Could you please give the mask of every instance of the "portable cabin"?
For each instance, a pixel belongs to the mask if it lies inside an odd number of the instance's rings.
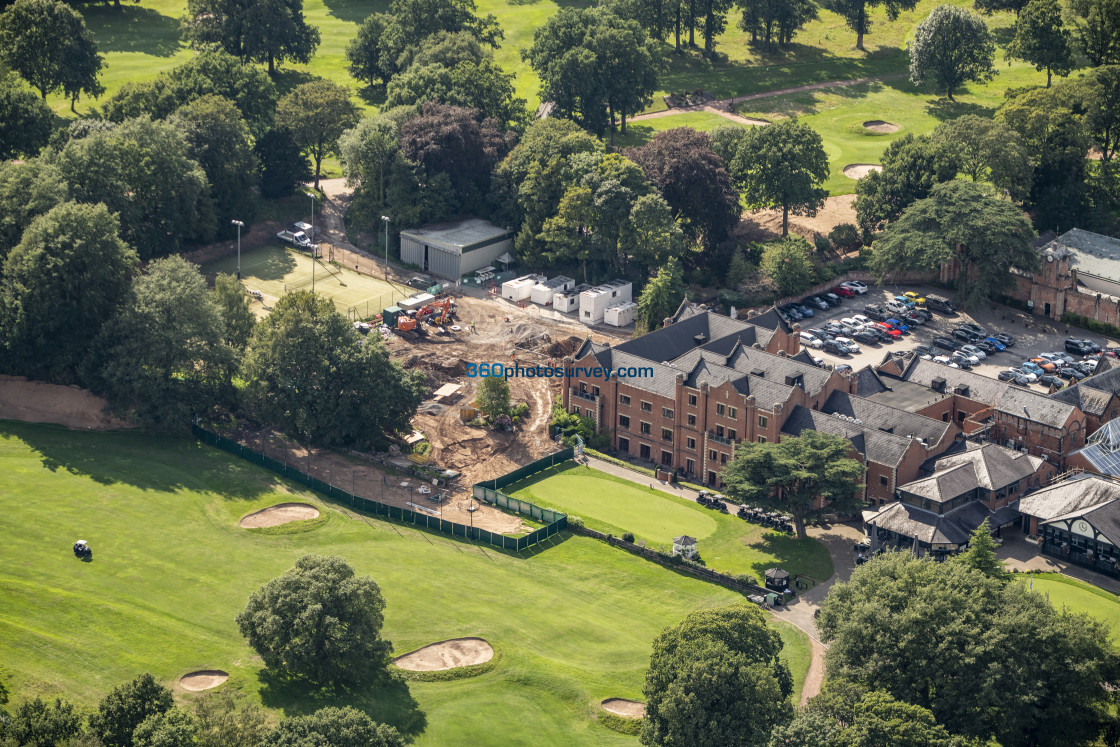
[[[580,321],[586,324],[597,324],[603,322],[606,309],[611,306],[632,301],[632,284],[627,281],[617,279],[582,292],[580,296]]]
[[[583,291],[588,290],[592,287],[586,284],[581,284],[568,291],[554,293],[552,305],[555,310],[565,313],[575,312],[579,310],[580,301],[580,297]]]
[[[604,322],[609,325],[617,327],[624,327],[634,323],[636,316],[637,308],[637,304],[630,302],[615,305],[607,308],[604,313]]]
[[[502,284],[502,298],[512,301],[517,302],[528,300],[531,296],[533,286],[536,284],[538,279],[536,275],[528,275],[507,281]]]
[[[552,305],[554,296],[559,292],[564,292],[572,289],[575,285],[574,279],[564,276],[559,276],[548,280],[543,280],[539,282],[532,287],[530,299],[533,303],[540,305]]]

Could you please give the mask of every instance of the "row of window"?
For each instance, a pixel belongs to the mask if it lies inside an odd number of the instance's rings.
[[[737,419],[737,407],[729,406],[720,403],[716,405],[716,415],[725,416],[731,419]],[[675,413],[671,408],[661,407],[662,418],[673,420]],[[644,412],[653,412],[653,406],[651,402],[640,401],[640,409]],[[765,429],[768,425],[768,417],[761,414],[758,418],[759,427]],[[629,406],[632,399],[627,395],[619,395],[620,405]],[[694,427],[696,423],[696,414],[687,414],[687,424]],[[689,395],[691,405],[695,405],[695,395]]]

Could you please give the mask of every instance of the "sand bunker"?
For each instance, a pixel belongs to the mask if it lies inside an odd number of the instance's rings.
[[[882,120],[871,120],[863,123],[863,127],[870,131],[880,134],[886,134],[898,131],[899,126]]]
[[[875,170],[877,172],[882,171],[882,166],[875,164],[850,164],[843,168],[844,175],[853,179],[859,179],[864,177]]]
[[[319,511],[315,507],[302,503],[283,503],[250,514],[240,519],[240,527],[245,528],[262,528],[276,526],[296,521],[312,519],[319,516]]]
[[[490,644],[481,638],[465,637],[434,643],[394,659],[396,666],[409,671],[439,671],[485,663],[493,658],[494,652]]]
[[[634,718],[639,719],[645,716],[646,704],[630,700],[617,698],[611,698],[602,701],[601,705],[605,711],[628,718]]]
[[[185,690],[192,691],[202,691],[214,688],[226,682],[229,678],[228,673],[220,670],[203,670],[186,674],[180,678],[179,683]]]

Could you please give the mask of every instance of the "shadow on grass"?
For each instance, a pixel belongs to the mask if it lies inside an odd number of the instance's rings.
[[[263,669],[258,674],[261,702],[267,707],[281,710],[286,717],[307,715],[322,708],[351,706],[366,713],[374,721],[391,725],[407,737],[414,737],[422,733],[427,725],[427,720],[404,679],[387,673],[372,682],[348,688],[325,688]]]
[[[810,538],[803,540],[773,531],[765,531],[760,541],[753,542],[749,546],[776,559],[775,566],[787,569],[792,567],[820,582],[830,578],[833,573],[832,563],[827,547],[822,543]]]
[[[331,15],[342,20],[360,24],[369,16],[375,13],[389,12],[391,4],[390,0],[325,0],[325,5]]]
[[[252,259],[251,263],[246,263],[243,256],[243,273],[247,274],[262,280],[281,280],[295,271],[297,266],[296,260],[292,253],[282,246],[268,246],[255,251],[251,255]]]
[[[385,103],[387,94],[387,87],[382,83],[377,83],[370,85],[365,85],[360,87],[357,92],[358,96],[366,103],[373,106],[380,106]]]
[[[299,85],[321,79],[320,77],[306,71],[293,69],[279,69],[272,78],[272,79],[277,88],[278,94],[282,96],[288,93]]]
[[[181,47],[178,19],[163,14],[154,9],[130,5],[119,8],[95,7],[86,9],[84,15],[88,28],[94,33],[100,52],[133,52],[162,57],[173,56]]]
[[[954,119],[969,114],[976,115],[986,118],[994,117],[995,108],[971,102],[951,101],[947,98],[942,97],[933,101],[928,102],[926,106],[926,112],[938,120],[943,121]],[[958,91],[957,96],[966,92]]]

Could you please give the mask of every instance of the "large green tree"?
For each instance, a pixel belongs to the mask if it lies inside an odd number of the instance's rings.
[[[1061,77],[1067,76],[1074,67],[1074,51],[1070,33],[1063,25],[1061,4],[1056,0],[1032,0],[1019,16],[1015,26],[1015,35],[1006,49],[1005,55],[1006,59],[1020,59],[1034,64],[1037,71],[1045,70],[1047,74],[1047,88],[1051,85],[1052,74],[1056,73]]]
[[[80,13],[59,0],[18,0],[0,16],[0,60],[27,80],[45,99],[48,94],[61,90],[73,101],[82,91],[96,97],[102,90],[96,78],[104,62]]]
[[[744,442],[737,447],[733,458],[721,474],[726,494],[737,501],[755,504],[785,512],[793,518],[798,538],[806,539],[805,522],[813,517],[825,514],[849,515],[858,511],[865,505],[860,495],[865,467],[850,456],[854,446],[846,438],[807,429],[800,437],[784,438],[778,442]]]
[[[1071,18],[1079,39],[1081,48],[1089,62],[1094,66],[1120,64],[1120,0],[1071,0],[1068,7]]]
[[[773,728],[789,722],[794,713],[789,698],[793,688],[791,673],[779,657],[783,645],[780,636],[768,625],[763,614],[755,606],[737,605],[691,613],[677,626],[664,629],[655,639],[643,691],[646,701],[646,715],[642,725],[641,742],[647,745],[694,745],[698,747],[732,745],[765,745]]]
[[[370,15],[360,24],[356,35],[346,47],[347,69],[351,77],[372,87],[379,79],[387,83],[396,70],[396,58],[390,59],[391,52],[382,48],[382,40],[386,27],[391,21],[390,17],[383,13],[375,13]]]
[[[213,297],[222,317],[225,331],[223,340],[239,355],[247,346],[257,319],[250,308],[249,296],[239,280],[231,274],[220,273],[215,277]]]
[[[1100,152],[1102,161],[1110,162],[1120,144],[1120,65],[1109,65],[1097,68],[1091,71],[1078,83],[1083,93],[1083,100],[1085,108],[1085,127]]]
[[[773,40],[782,46],[790,45],[796,32],[807,23],[818,18],[818,6],[811,0],[738,0],[738,4],[741,9],[740,28],[750,33],[753,42],[762,39],[764,49],[771,52]]]
[[[1110,722],[1111,686],[1120,672],[1118,656],[1102,623],[1088,617],[1054,609],[1043,596],[1018,583],[1005,584],[961,563],[915,559],[908,553],[888,553],[855,570],[850,581],[834,584],[823,604],[817,626],[824,640],[831,644],[826,659],[830,678],[845,678],[868,688],[881,689],[900,701],[927,708],[950,732],[1007,745],[1083,745],[1100,737],[1104,725]]]
[[[67,186],[56,166],[44,159],[32,159],[21,163],[0,161],[0,263],[20,241],[24,231],[36,217],[45,213],[65,200],[67,195]]]
[[[148,716],[136,729],[133,734],[132,747],[198,747],[199,726],[196,720],[190,713],[175,707],[168,711]]]
[[[809,126],[799,123],[793,118],[764,127],[758,127],[745,131],[729,163],[729,170],[747,205],[754,209],[777,208],[782,210],[782,236],[788,235],[788,220],[790,214],[814,216],[829,194],[822,186],[830,172],[828,160],[820,135]]]
[[[386,81],[413,62],[417,53],[429,44],[430,39],[444,32],[455,34],[463,32],[475,38],[481,44],[497,48],[504,35],[494,14],[478,17],[474,0],[393,0],[388,13],[382,15],[380,21],[367,22],[371,27],[366,31],[368,38],[363,46],[367,50],[373,35],[378,33],[376,59],[369,55],[366,60],[375,63],[369,69]]]
[[[911,182],[900,158],[893,151],[890,165],[891,173],[877,178],[874,193],[870,190],[862,194],[868,198],[879,199],[890,196],[900,197],[922,193],[927,194],[934,181],[944,181],[952,177],[951,172],[955,167],[975,181],[986,181],[1007,192],[1013,199],[1022,200],[1029,194],[1033,169],[1027,148],[1019,134],[1000,121],[976,115],[965,115],[941,124],[934,131],[932,144],[926,141],[906,155],[911,168],[908,172],[919,177]],[[902,211],[898,206],[903,200],[890,200],[894,204],[884,205],[890,212],[877,217],[883,219],[896,217]],[[902,186],[908,180],[914,188],[895,191],[890,185]],[[922,158],[923,151],[933,158]]]
[[[385,436],[410,427],[409,422],[423,398],[422,376],[416,371],[406,372],[392,360],[376,335],[362,339],[331,301],[303,290],[282,296],[267,318],[256,325],[242,368],[242,377],[247,381],[246,396],[257,413],[303,440],[326,445],[385,444]]]
[[[0,162],[22,156],[36,156],[49,140],[54,125],[54,114],[47,104],[40,98],[34,96],[34,92],[25,87],[16,75],[0,75]]]
[[[241,691],[229,687],[204,694],[194,701],[193,713],[198,724],[197,747],[260,747],[269,728],[267,716],[264,710],[259,704],[251,702]]]
[[[339,140],[339,157],[348,185],[355,189],[348,212],[348,218],[368,227],[376,226],[386,201],[390,175],[395,161],[401,157],[399,143],[400,119],[389,115],[379,115],[363,118],[356,126],[344,133]]]
[[[976,144],[966,145],[927,135],[915,136],[907,134],[888,145],[881,157],[882,171],[874,171],[857,181],[855,206],[858,222],[863,231],[878,232],[888,223],[898,218],[907,207],[917,200],[927,197],[935,185],[954,178],[961,168],[957,154],[959,148],[976,148]]]
[[[857,34],[856,49],[864,50],[864,35],[869,33],[872,25],[869,16],[869,12],[873,7],[880,6],[884,8],[888,20],[895,21],[903,10],[913,10],[918,0],[824,0],[821,6],[841,16],[849,28]]]
[[[659,328],[665,319],[673,314],[679,307],[685,296],[685,289],[682,276],[683,272],[679,262],[672,257],[664,266],[659,269],[656,276],[649,280],[639,296],[635,334],[643,334]]]
[[[253,147],[253,152],[260,169],[259,174],[260,186],[262,195],[269,198],[285,197],[291,194],[297,186],[311,178],[311,170],[309,164],[293,134],[284,127],[270,129],[257,139]]]
[[[302,84],[280,99],[277,105],[276,124],[290,132],[294,140],[314,163],[315,189],[319,188],[322,159],[328,155],[337,152],[337,140],[346,130],[355,125],[358,119],[357,111],[350,98],[348,89],[325,79]]]
[[[436,63],[414,64],[391,80],[387,88],[385,107],[410,106],[433,101],[476,109],[482,118],[493,118],[505,126],[523,126],[528,118],[525,100],[516,96],[513,84],[514,75],[503,71],[490,55],[477,62],[462,60],[451,66]]]
[[[351,684],[365,682],[385,674],[393,644],[381,637],[385,604],[380,588],[371,577],[357,575],[344,559],[335,556],[305,555],[288,571],[252,592],[245,608],[237,617],[238,628],[267,666],[322,685]]]
[[[119,220],[103,206],[66,202],[37,217],[26,230],[21,241],[3,262],[0,284],[0,338],[10,372],[62,383],[75,383],[100,329],[125,300],[138,260],[136,252],[119,237]]]
[[[966,9],[951,5],[940,5],[933,10],[927,18],[918,25],[908,45],[910,60],[910,79],[916,86],[928,82],[933,83],[937,91],[945,91],[949,100],[953,101],[953,91],[968,81],[986,81],[994,77],[995,42],[985,23],[980,17]]]
[[[475,403],[482,412],[491,418],[508,414],[510,410],[510,386],[501,376],[487,376],[481,381]]]
[[[144,274],[134,279],[131,295],[117,316],[105,325],[96,344],[99,353],[92,358],[94,389],[106,396],[113,409],[140,422],[165,429],[183,429],[209,407],[228,401],[236,351],[225,343],[226,331],[221,312],[197,266],[175,255],[149,263]]]
[[[275,73],[277,65],[287,61],[308,64],[322,38],[318,28],[307,24],[303,15],[303,0],[254,0],[250,2],[235,0],[189,0],[187,14],[182,20],[182,30],[186,39],[199,49],[215,43],[229,53],[244,61],[267,62],[269,74]]]
[[[309,715],[284,718],[266,738],[265,743],[272,747],[359,747],[405,747],[407,742],[394,727],[372,721],[367,714],[348,706],[343,708],[333,707],[322,708]]]
[[[37,747],[51,747],[71,744],[71,739],[80,735],[83,730],[83,718],[72,704],[59,698],[52,703],[43,701],[39,696],[18,705],[12,714],[0,721],[0,738],[5,744],[26,745]]]
[[[899,268],[936,271],[946,264],[956,263],[957,298],[964,307],[975,307],[989,300],[993,295],[1013,286],[1014,280],[1011,268],[1030,273],[1038,269],[1039,255],[1030,245],[1035,233],[1022,210],[984,184],[955,180],[934,186],[929,197],[915,202],[874,243],[871,264],[872,271],[881,278]]]
[[[796,294],[813,284],[816,274],[810,256],[813,249],[805,238],[795,235],[763,244],[759,268],[763,277],[783,296]]]
[[[174,707],[174,700],[171,691],[159,684],[148,672],[136,679],[113,689],[99,703],[97,711],[89,716],[90,731],[99,738],[104,747],[132,747],[133,734],[137,727],[150,716],[165,713]]]

